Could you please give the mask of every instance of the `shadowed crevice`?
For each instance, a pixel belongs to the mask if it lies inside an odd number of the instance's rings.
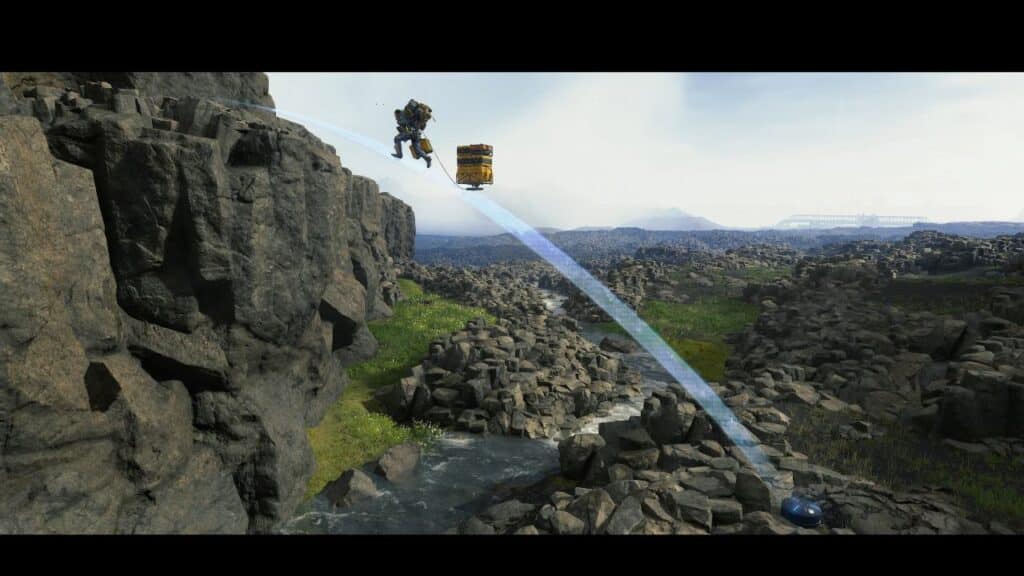
[[[105,413],[117,398],[121,390],[120,386],[103,363],[92,362],[86,372],[84,378],[91,410]]]

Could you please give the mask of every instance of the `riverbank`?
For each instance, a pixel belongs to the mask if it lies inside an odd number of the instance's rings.
[[[397,381],[414,365],[419,362],[433,339],[458,329],[468,320],[479,317],[493,320],[493,316],[481,308],[466,306],[424,291],[418,284],[406,279],[399,279],[399,287],[405,298],[394,306],[394,313],[390,318],[369,322],[369,328],[379,343],[378,352],[373,358],[350,367],[348,371],[350,382],[337,402],[330,407],[322,421],[307,432],[318,468],[307,485],[306,500],[312,498],[329,482],[337,478],[346,470],[357,467],[379,456],[390,447],[411,440],[425,442],[438,436],[437,429],[425,424],[400,425],[386,415],[374,410],[373,392],[383,386]]]
[[[788,442],[793,414],[786,414],[796,400],[816,403],[809,372],[788,366],[747,366],[747,356],[732,346],[747,345],[736,336],[773,326],[761,324],[765,313],[789,304],[771,302],[758,286],[749,286],[740,275],[776,277],[782,270],[748,270],[722,275],[669,270],[662,267],[609,274],[622,286],[633,287],[642,314],[664,338],[711,338],[730,347],[729,361],[716,362],[721,379],[708,378],[712,388],[761,442],[759,449],[777,469],[772,478],[761,478],[717,426],[677,386],[653,387],[647,383],[672,381],[646,353],[612,341],[604,347],[620,351],[614,357],[643,376],[645,402],[639,416],[605,424],[560,443],[560,473],[550,477],[573,480],[569,487],[552,487],[542,483],[508,497],[459,524],[460,534],[592,534],[865,533],[969,533],[1006,532],[1004,524],[976,520],[946,493],[921,486],[895,486],[824,467],[835,463],[810,449],[806,454]],[[781,499],[797,490],[821,503],[826,521],[816,530],[799,529],[778,515]],[[578,326],[591,342],[601,342],[607,327],[577,301],[572,309],[583,314]],[[982,485],[989,498],[1012,506],[1012,501]],[[821,392],[826,406],[839,405],[838,400]],[[730,305],[746,314],[733,314],[721,307]],[[695,366],[703,357],[687,358]],[[645,282],[624,281],[636,277]]]
[[[281,532],[297,534],[422,534],[454,532],[460,523],[509,497],[526,498],[532,493],[543,499],[550,490],[574,490],[576,483],[560,474],[558,442],[548,438],[518,438],[496,433],[476,434],[454,431],[444,431],[426,446],[413,474],[402,481],[389,482],[375,474],[372,460],[357,466],[374,485],[379,495],[337,509],[322,495],[315,494]],[[648,388],[661,387],[663,382],[643,381],[644,394],[627,401],[611,402],[581,420],[559,440],[575,434],[595,434],[600,426],[609,422],[625,421],[640,414],[644,398],[650,395]],[[563,316],[560,304],[564,297],[546,290],[538,290],[545,307],[552,316]],[[402,434],[407,428],[389,420],[385,427]],[[403,293],[421,296],[403,285]],[[370,413],[369,418],[386,418],[379,414]],[[381,338],[382,350],[389,339]],[[589,341],[594,345],[600,340],[599,336]],[[381,326],[393,326],[392,319]],[[378,325],[374,333],[381,331]]]

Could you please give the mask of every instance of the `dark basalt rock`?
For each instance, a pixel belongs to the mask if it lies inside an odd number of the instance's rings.
[[[398,257],[411,251],[411,209],[341,166],[333,150],[296,124],[229,104],[233,99],[273,106],[264,74],[159,73],[0,73],[0,313],[0,455],[5,463],[0,472],[0,532],[267,532],[288,516],[300,500],[314,465],[305,434],[344,389],[346,365],[372,354],[376,344],[366,327],[367,319],[387,314],[399,295],[388,234],[399,244]]]
[[[601,340],[600,344],[600,348],[606,351],[624,353],[632,353],[639,350],[639,346],[631,339],[623,336],[615,335],[608,335]]]
[[[363,501],[378,497],[380,494],[371,478],[366,474],[358,469],[351,469],[342,474],[339,478],[327,484],[323,491],[324,497],[335,507],[347,507]]]

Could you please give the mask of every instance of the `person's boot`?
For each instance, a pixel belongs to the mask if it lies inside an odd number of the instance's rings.
[[[399,142],[395,142],[395,152],[391,155],[394,157],[401,159],[403,156],[402,152],[401,145]]]
[[[424,156],[424,160],[425,158],[427,168],[430,168],[431,164],[431,157],[429,156]]]

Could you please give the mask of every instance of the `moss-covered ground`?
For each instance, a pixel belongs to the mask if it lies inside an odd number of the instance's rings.
[[[410,426],[402,425],[376,410],[373,394],[378,388],[396,382],[425,357],[430,342],[437,337],[456,331],[472,318],[485,317],[490,323],[495,318],[483,309],[465,306],[423,291],[421,287],[408,280],[400,279],[400,288],[406,298],[395,305],[393,317],[368,323],[369,328],[378,341],[380,347],[374,357],[348,368],[349,384],[337,402],[328,410],[320,424],[307,433],[318,466],[307,487],[306,497],[310,498],[345,471],[377,457],[392,446],[412,440],[425,444],[439,435],[440,431],[426,424],[414,423]]]

